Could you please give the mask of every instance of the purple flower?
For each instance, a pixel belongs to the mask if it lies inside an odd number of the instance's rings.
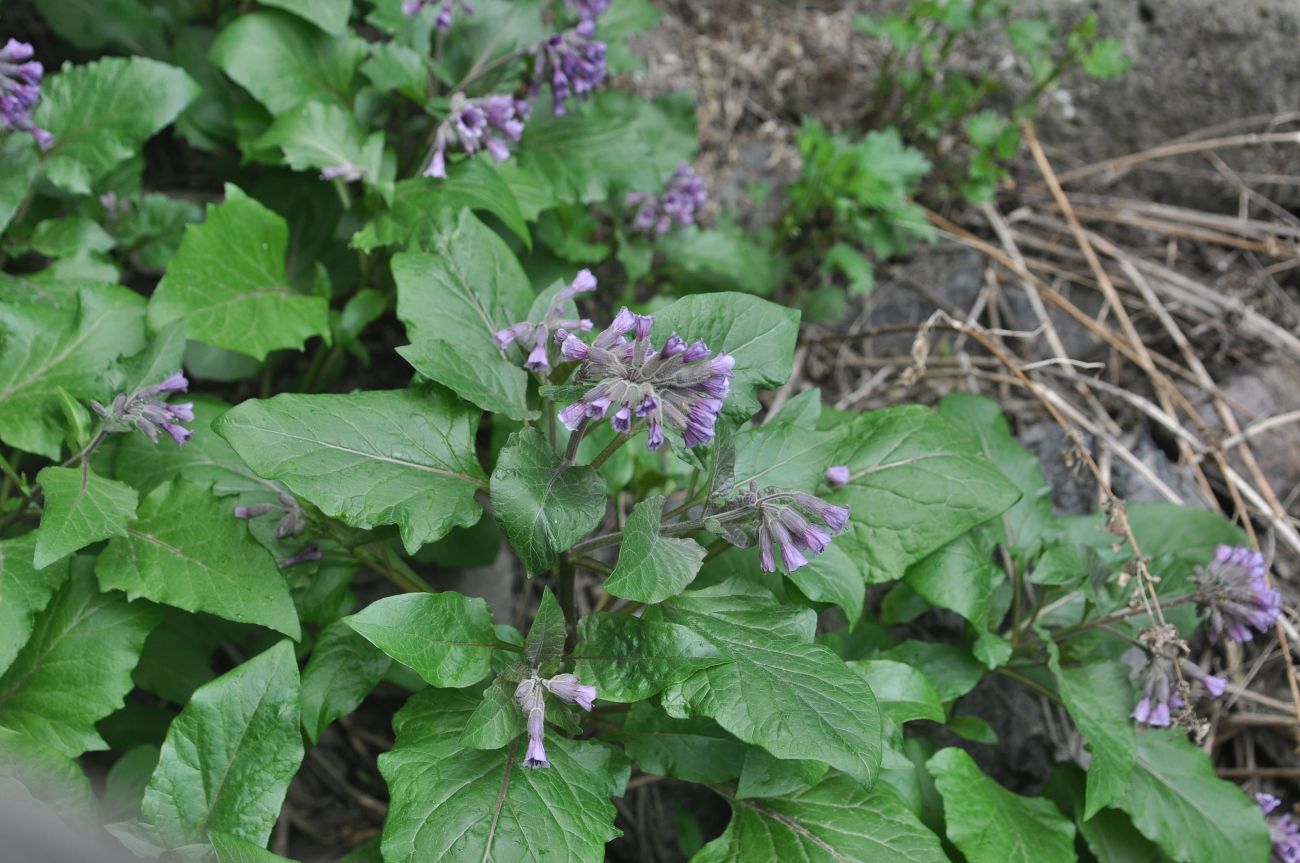
[[[532,91],[535,96],[544,80],[551,86],[553,115],[562,117],[567,111],[566,104],[569,98],[585,99],[606,77],[606,45],[602,42],[593,40],[594,24],[591,20],[584,20],[574,28],[554,34],[533,46],[531,50],[535,58]]]
[[[296,554],[278,561],[278,565],[282,568],[288,568],[310,562],[318,561],[322,559],[323,555],[319,547],[314,544],[309,544]]]
[[[629,193],[625,199],[626,206],[637,208],[632,223],[635,230],[648,234],[661,235],[668,233],[674,224],[682,226],[693,224],[707,203],[707,194],[703,181],[688,164],[682,164],[668,180],[662,193],[656,197],[640,191]]]
[[[612,0],[566,0],[566,8],[571,12],[576,12],[581,20],[586,21],[595,19],[604,13],[611,6]]]
[[[771,488],[758,491],[751,486],[750,490],[736,497],[731,504],[743,509],[751,506],[757,514],[757,531],[760,550],[760,566],[765,571],[776,572],[775,560],[772,552],[774,544],[780,553],[783,565],[787,573],[808,564],[808,556],[815,556],[828,549],[833,536],[841,532],[847,523],[848,512],[846,508],[824,503],[813,496]],[[813,522],[814,517],[825,523],[825,528]],[[826,518],[827,514],[843,515],[839,517]]]
[[[679,430],[687,447],[694,447],[711,440],[734,373],[734,359],[725,353],[714,357],[701,342],[698,349],[683,349],[683,339],[675,334],[666,339],[663,350],[655,350],[650,340],[652,317],[636,315],[624,307],[609,325],[589,345],[570,333],[562,331],[556,333],[563,356],[582,360],[574,381],[593,384],[580,401],[561,410],[557,416],[570,431],[576,430],[584,418],[597,421],[608,417],[619,434],[631,434],[636,420],[643,420],[648,430],[647,448],[653,451],[663,446],[665,426]]]
[[[501,94],[471,99],[458,92],[453,95],[448,116],[437,129],[433,148],[423,172],[424,176],[446,179],[446,152],[449,147],[457,147],[467,154],[472,155],[485,148],[497,162],[505,161],[510,155],[509,143],[518,143],[532,109],[529,102]]]
[[[838,487],[847,484],[850,480],[850,468],[846,465],[838,465],[827,468],[825,475],[826,481],[832,486]]]
[[[1196,602],[1207,613],[1212,640],[1224,633],[1231,641],[1244,642],[1253,639],[1252,628],[1262,633],[1274,625],[1281,608],[1281,593],[1267,584],[1267,566],[1262,553],[1247,547],[1218,546],[1213,559],[1207,567],[1197,567],[1193,582],[1197,585]]]
[[[584,269],[577,274],[572,283],[557,292],[543,320],[538,322],[521,322],[499,330],[492,334],[493,343],[503,352],[511,343],[518,343],[529,351],[524,367],[529,370],[544,373],[550,370],[548,349],[553,337],[563,343],[570,334],[570,330],[591,330],[594,324],[588,319],[566,317],[567,306],[578,294],[593,291],[598,283],[589,270]],[[585,351],[586,345],[574,336],[574,343]],[[562,344],[561,352],[566,358],[575,359],[566,352]]]
[[[43,77],[43,65],[32,59],[34,51],[31,45],[10,38],[0,51],[0,130],[25,131],[31,133],[42,149],[47,149],[53,144],[53,137],[49,132],[34,125],[30,116],[41,97],[40,88]]]
[[[277,512],[282,514],[276,530],[276,539],[282,539],[299,534],[306,528],[306,516],[296,498],[281,490],[278,494],[279,504],[257,504],[250,506],[235,506],[234,511],[235,517],[245,519],[257,518],[272,512]]]
[[[529,740],[523,767],[531,769],[545,768],[549,767],[543,744],[545,707],[542,682],[536,677],[531,677],[522,681],[516,689],[514,696],[519,707],[526,717]]]
[[[158,384],[141,388],[131,393],[119,393],[107,408],[96,400],[91,402],[92,409],[104,420],[104,430],[110,432],[125,432],[135,428],[155,442],[159,439],[159,431],[164,431],[179,445],[183,446],[192,437],[192,431],[180,424],[194,421],[193,403],[168,404],[159,397],[188,390],[188,382],[181,372],[176,372]]]
[[[1254,798],[1266,817],[1272,844],[1272,853],[1271,860],[1280,863],[1300,863],[1300,825],[1297,825],[1290,812],[1274,816],[1273,812],[1281,805],[1281,800],[1271,794],[1260,793]]]
[[[445,32],[450,30],[452,26],[455,7],[459,6],[465,14],[473,14],[473,7],[463,0],[404,0],[401,7],[403,14],[409,17],[415,17],[427,6],[437,5],[439,7],[435,20],[435,27],[440,31]]]
[[[557,698],[566,703],[575,703],[584,710],[590,712],[597,694],[596,687],[582,684],[574,674],[562,673],[543,681],[543,685]]]
[[[342,163],[337,165],[326,167],[321,172],[319,177],[323,180],[341,179],[346,182],[355,182],[363,179],[368,175],[364,168],[349,163]]]
[[[1210,697],[1221,697],[1226,688],[1226,681],[1216,676],[1207,674],[1198,666],[1179,654],[1181,647],[1171,644],[1158,653],[1154,652],[1146,654],[1146,662],[1137,672],[1142,688],[1142,695],[1131,715],[1138,722],[1155,727],[1168,727],[1172,721],[1172,711],[1181,710],[1187,706],[1188,682],[1200,682]],[[1180,687],[1175,668],[1175,662],[1185,684]]]

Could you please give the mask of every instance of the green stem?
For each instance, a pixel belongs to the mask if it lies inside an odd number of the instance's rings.
[[[1005,667],[995,669],[996,673],[1000,674],[1021,684],[1041,694],[1058,705],[1063,706],[1062,700],[1058,694],[1054,692],[1028,677],[1020,674]]]
[[[593,460],[590,465],[594,469],[599,469],[609,457],[611,457],[618,449],[633,436],[620,434],[616,438],[599,453]]]
[[[1053,641],[1058,642],[1071,638],[1093,629],[1107,627],[1111,624],[1132,617],[1147,614],[1147,609],[1143,607],[1125,609],[1107,616],[1059,630],[1052,635]],[[1190,594],[1159,603],[1162,609],[1167,609],[1195,601],[1195,594]]]
[[[557,564],[556,596],[564,615],[570,639],[572,638],[576,625],[575,582],[575,569],[573,563],[569,558],[561,557]]]
[[[571,466],[575,463],[579,447],[587,429],[589,420],[587,418],[583,418],[578,427],[570,436],[563,459],[564,466]]]
[[[609,576],[613,572],[612,568],[607,565],[588,556],[579,556],[572,558],[574,564],[579,565],[606,576]]]

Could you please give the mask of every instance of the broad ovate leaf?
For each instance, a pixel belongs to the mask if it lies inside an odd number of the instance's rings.
[[[653,604],[681,593],[696,576],[704,560],[706,550],[692,539],[661,536],[661,520],[665,499],[661,496],[654,496],[637,503],[624,528],[624,537],[616,567],[603,586],[607,592],[622,598]]]
[[[435,594],[409,594],[390,597],[375,602],[360,612],[343,619],[345,623],[391,658],[411,668],[432,686],[456,688],[469,686],[485,678],[490,670],[491,651],[497,644],[491,616],[485,600],[448,591]]]
[[[1083,817],[1089,819],[1104,807],[1112,805],[1129,790],[1136,759],[1135,730],[1129,719],[1132,708],[1132,687],[1129,681],[1129,669],[1118,661],[1096,662],[1080,666],[1060,664],[1056,643],[1048,641],[1049,664],[1068,712],[1087,741],[1092,757],[1087,774],[1086,806]]]
[[[375,687],[391,665],[391,659],[341,620],[328,624],[318,637],[301,678],[301,708],[303,727],[310,741],[315,743],[328,725],[340,717],[350,714]]]
[[[34,565],[34,553],[38,533],[30,532],[17,537],[0,541],[0,609],[0,672],[6,671],[30,635],[35,617],[45,608],[56,591],[68,577],[71,571],[71,559],[65,559],[39,570]]]
[[[620,613],[595,612],[585,616],[578,625],[580,641],[573,654],[577,662],[576,672],[583,681],[596,685],[601,699],[618,702],[636,702],[651,697],[673,683],[686,679],[698,670],[730,661],[716,645],[684,626]]]
[[[36,477],[42,487],[45,500],[33,561],[36,568],[42,568],[92,543],[115,536],[125,536],[128,524],[135,519],[138,494],[134,489],[123,483],[101,477],[91,471],[87,463],[78,468],[46,467]]]

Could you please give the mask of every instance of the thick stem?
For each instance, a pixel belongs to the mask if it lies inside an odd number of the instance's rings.
[[[592,461],[590,465],[593,469],[598,469],[625,443],[633,436],[620,434],[605,447]]]
[[[556,597],[564,614],[569,641],[573,641],[576,628],[575,571],[574,564],[567,558],[561,557],[557,564]]]
[[[589,420],[585,417],[580,423],[577,429],[571,433],[563,459],[564,466],[572,466],[576,461],[577,453],[588,426]]]

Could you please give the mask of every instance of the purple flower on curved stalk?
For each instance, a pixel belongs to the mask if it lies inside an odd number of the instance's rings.
[[[685,226],[695,223],[697,217],[703,210],[707,202],[707,193],[703,181],[688,164],[682,164],[668,180],[662,193],[654,196],[644,192],[633,192],[626,195],[625,202],[628,206],[637,208],[632,224],[634,229],[643,233],[662,236],[670,231],[674,225]]]
[[[306,516],[295,497],[283,491],[278,492],[279,505],[271,504],[257,504],[250,506],[235,506],[234,511],[235,517],[243,519],[257,518],[272,512],[283,513],[276,530],[276,539],[282,539],[302,533],[306,526]]]
[[[830,544],[833,537],[843,531],[848,522],[849,510],[845,507],[827,503],[811,495],[789,492],[778,489],[766,489],[756,493],[751,489],[758,518],[757,530],[760,549],[760,567],[767,572],[776,572],[773,546],[779,551],[786,573],[791,572],[807,564],[809,556],[820,555]],[[814,518],[820,520],[826,527],[814,523]]]
[[[594,324],[588,319],[567,317],[567,307],[579,294],[593,291],[597,285],[597,280],[589,270],[583,268],[569,285],[557,292],[543,320],[538,322],[520,322],[496,331],[492,336],[494,344],[504,352],[512,343],[517,343],[528,352],[524,367],[530,371],[547,373],[551,367],[549,353],[552,336],[572,330],[591,330]]]
[[[1244,642],[1253,639],[1252,628],[1262,633],[1274,625],[1281,608],[1281,593],[1267,584],[1267,565],[1262,553],[1248,547],[1217,546],[1213,561],[1206,567],[1197,567],[1193,580],[1197,587],[1195,598],[1198,606],[1207,613],[1211,636],[1214,640],[1224,633],[1231,641]]]
[[[1260,793],[1255,796],[1257,804],[1265,815],[1272,845],[1271,860],[1280,863],[1300,863],[1300,827],[1289,812],[1278,815],[1273,814],[1281,804],[1281,800],[1271,794]]]
[[[582,684],[575,675],[568,673],[562,673],[543,681],[543,685],[557,698],[566,703],[575,703],[584,710],[590,712],[597,696],[597,687]]]
[[[181,372],[176,372],[158,384],[142,388],[131,393],[119,393],[107,408],[96,400],[91,402],[92,409],[104,420],[104,430],[110,432],[124,432],[135,429],[146,435],[151,441],[157,442],[160,431],[165,431],[178,445],[183,446],[192,437],[192,431],[180,424],[194,421],[193,403],[168,404],[161,397],[188,390],[188,381]]]
[[[838,465],[827,468],[825,475],[825,479],[831,486],[838,487],[846,484],[851,480],[850,469],[847,465]]]
[[[653,451],[662,447],[666,426],[681,432],[686,447],[694,447],[713,439],[715,425],[734,376],[734,358],[727,354],[714,355],[701,340],[689,345],[674,332],[657,351],[650,342],[651,316],[636,315],[624,307],[609,326],[589,344],[563,329],[556,333],[564,357],[582,361],[574,381],[594,384],[579,401],[559,411],[558,417],[570,431],[575,431],[584,420],[598,421],[607,417],[620,434],[630,434],[637,422],[643,421],[648,429],[647,448]]]
[[[446,179],[446,152],[449,147],[457,147],[470,156],[485,148],[496,162],[502,162],[510,156],[510,144],[520,140],[532,108],[528,101],[515,99],[508,95],[498,94],[468,100],[462,92],[452,96],[449,115],[440,125],[435,134],[434,146],[427,160],[423,176]]]
[[[454,11],[457,6],[467,15],[473,14],[473,7],[464,0],[404,0],[401,7],[403,14],[409,17],[415,17],[427,6],[439,6],[435,21],[435,27],[440,31],[445,32],[450,30],[453,23]]]
[[[576,12],[580,19],[586,21],[595,19],[607,11],[613,0],[566,0],[566,8],[571,12]]]
[[[32,59],[34,52],[32,45],[10,38],[0,51],[0,130],[24,131],[33,135],[43,151],[53,144],[53,136],[47,131],[36,126],[31,119],[31,114],[41,97],[40,89],[43,76],[43,65]]]
[[[543,744],[545,707],[542,682],[536,677],[531,677],[522,681],[516,689],[514,696],[519,707],[526,717],[529,740],[523,767],[531,769],[536,769],[550,767]]]
[[[533,46],[534,68],[533,95],[538,92],[544,79],[551,87],[552,108],[554,116],[564,116],[569,98],[585,99],[606,77],[606,45],[593,39],[595,28],[593,21],[585,19],[574,28],[554,34]]]
[[[1221,697],[1226,689],[1226,680],[1206,673],[1198,666],[1179,654],[1181,649],[1175,645],[1169,645],[1160,653],[1148,653],[1146,664],[1137,671],[1142,687],[1142,695],[1131,715],[1138,722],[1155,727],[1167,727],[1172,723],[1173,713],[1187,707],[1186,695],[1190,692],[1185,685],[1180,687],[1177,673],[1181,672],[1183,682],[1199,682],[1211,698]]]

